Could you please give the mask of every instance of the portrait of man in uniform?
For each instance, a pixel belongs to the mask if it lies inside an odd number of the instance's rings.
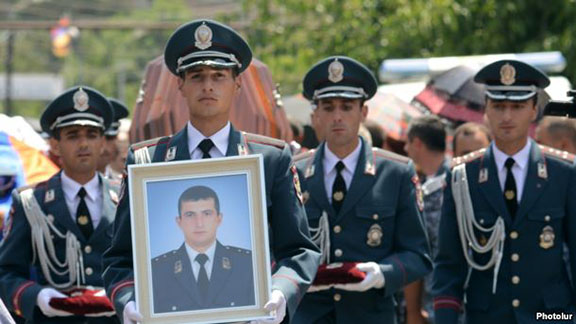
[[[255,304],[254,277],[251,250],[224,244],[233,241],[232,234],[229,230],[220,233],[219,229],[226,220],[222,210],[220,197],[214,189],[205,185],[194,185],[187,188],[180,194],[177,204],[177,215],[174,219],[163,214],[162,219],[166,222],[175,222],[181,234],[177,235],[174,230],[172,241],[183,240],[178,248],[161,254],[152,254],[151,266],[154,313],[178,312],[233,307],[251,306]],[[236,209],[237,215],[226,215],[231,218],[239,218],[242,211]]]

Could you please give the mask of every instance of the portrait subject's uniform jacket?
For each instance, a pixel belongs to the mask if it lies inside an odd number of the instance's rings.
[[[248,154],[262,154],[264,158],[265,186],[268,215],[271,257],[275,261],[272,270],[272,289],[278,289],[282,291],[287,301],[287,311],[286,321],[290,319],[316,273],[320,255],[318,249],[310,239],[300,192],[296,169],[293,167],[289,147],[285,142],[263,136],[240,132],[231,127],[226,157]],[[111,248],[105,253],[104,262],[105,271],[104,276],[108,294],[115,305],[117,313],[121,314],[126,303],[134,298],[133,268],[129,200],[129,192],[121,193],[126,190],[128,178],[125,178],[122,187],[115,225],[115,232]],[[134,151],[142,147],[147,147],[153,162],[190,159],[186,127],[177,134],[133,145],[128,154],[127,164],[134,164]]]
[[[25,214],[21,199],[20,192],[30,187],[24,187],[13,192],[13,207],[10,217],[11,223],[5,231],[6,235],[0,249],[0,296],[10,311],[23,317],[30,323],[117,323],[117,319],[113,317],[92,318],[68,317],[45,317],[41,311],[36,305],[36,298],[41,289],[49,286],[40,267],[37,253],[34,257],[31,236],[31,227]],[[85,275],[85,286],[103,287],[102,272],[102,255],[109,246],[112,238],[112,226],[118,201],[117,187],[111,186],[103,176],[99,176],[103,199],[102,213],[100,221],[89,239],[86,239],[71,215],[65,200],[61,182],[61,171],[46,181],[33,185],[33,194],[45,215],[61,233],[71,232],[79,241],[81,246],[84,268],[79,270]],[[60,263],[66,259],[66,240],[51,232],[56,255]],[[69,281],[69,274],[61,275],[50,270],[54,282],[58,284]],[[36,281],[31,280],[31,270],[37,277]],[[57,271],[64,271],[62,267]],[[69,288],[75,287],[74,283]]]
[[[521,199],[514,220],[506,207],[496,168],[493,145],[455,160],[454,165],[465,163],[468,184],[475,220],[484,227],[492,227],[500,215],[505,223],[505,237],[502,261],[498,272],[496,290],[493,294],[494,266],[484,271],[471,270],[467,288],[465,285],[469,269],[460,240],[451,180],[452,174],[448,176],[439,236],[439,250],[435,262],[433,290],[436,323],[456,323],[463,304],[466,311],[466,323],[517,323],[521,324],[540,323],[536,319],[536,312],[555,313],[565,312],[573,314],[576,303],[574,283],[570,281],[564,256],[564,245],[569,250],[571,277],[576,279],[576,170],[573,163],[573,155],[532,143],[529,156],[527,174]],[[485,265],[491,255],[473,252],[473,258],[478,263]],[[490,234],[477,232],[476,237],[485,244]]]
[[[380,267],[385,279],[385,286],[381,289],[373,289],[363,292],[353,292],[331,288],[327,290],[306,294],[295,316],[295,323],[332,323],[331,317],[338,323],[353,323],[359,321],[369,323],[395,323],[393,294],[407,284],[423,277],[431,271],[432,267],[427,240],[417,204],[417,178],[411,160],[393,153],[372,147],[362,138],[362,145],[355,172],[339,213],[337,215],[328,199],[324,181],[323,160],[327,144],[321,144],[317,151],[310,151],[294,158],[301,177],[306,209],[310,228],[318,228],[320,219],[324,213],[328,214],[330,243],[329,251],[330,263],[345,262],[376,262]]]
[[[191,263],[184,244],[180,248],[161,255],[152,260],[152,274],[154,298],[154,312],[168,312],[244,306],[255,304],[253,272],[251,252],[248,250],[230,246],[225,246],[217,242],[209,283],[207,296],[199,294]]]

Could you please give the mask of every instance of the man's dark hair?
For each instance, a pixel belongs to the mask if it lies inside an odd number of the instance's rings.
[[[464,136],[470,136],[478,132],[483,133],[486,137],[489,143],[492,140],[490,130],[484,125],[479,123],[471,122],[467,122],[457,127],[453,135],[452,144],[452,148],[453,152],[456,152],[456,143],[458,137],[463,135]]]
[[[428,115],[426,116],[422,116],[414,119],[410,122],[407,134],[409,142],[410,141],[417,137],[424,143],[429,150],[443,152],[446,150],[446,131],[444,123],[435,115]]]
[[[181,214],[181,207],[183,202],[188,201],[195,201],[208,199],[213,198],[215,207],[217,213],[220,214],[220,206],[218,197],[215,191],[208,187],[204,186],[194,186],[187,189],[180,195],[178,205],[179,218]]]

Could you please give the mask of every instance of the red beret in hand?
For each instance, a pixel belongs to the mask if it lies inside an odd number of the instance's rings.
[[[64,298],[52,298],[49,303],[51,307],[77,315],[94,316],[94,317],[103,316],[112,316],[115,312],[111,302],[106,295],[103,289],[73,288],[67,291],[62,292],[70,297]]]
[[[325,286],[337,284],[343,284],[356,283],[360,282],[365,278],[366,274],[355,267],[359,262],[345,262],[343,263],[333,263],[328,265],[324,264],[319,267],[316,277],[313,283],[314,286]]]

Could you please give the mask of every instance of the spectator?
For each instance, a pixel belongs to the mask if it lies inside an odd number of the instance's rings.
[[[438,237],[438,231],[442,207],[443,191],[448,164],[445,158],[446,144],[446,131],[445,126],[439,118],[433,115],[419,117],[411,121],[408,129],[405,150],[413,161],[419,174],[424,204],[422,213],[431,249],[432,258],[436,256]],[[432,320],[433,312],[431,290],[432,278],[430,274],[423,279],[408,285],[404,290],[406,305],[406,324],[424,323],[428,320]]]
[[[371,135],[372,141],[372,146],[375,147],[384,149],[385,148],[386,138],[386,134],[384,130],[376,121],[370,120],[369,119],[364,122],[364,126],[367,128]]]
[[[453,156],[456,157],[462,156],[488,146],[491,140],[491,135],[489,129],[482,124],[472,122],[468,122],[457,127],[454,133],[452,146],[453,150]]]
[[[536,130],[535,139],[539,144],[548,146],[574,154],[576,151],[576,122],[575,120],[562,117],[557,117],[547,116],[541,120]]]

